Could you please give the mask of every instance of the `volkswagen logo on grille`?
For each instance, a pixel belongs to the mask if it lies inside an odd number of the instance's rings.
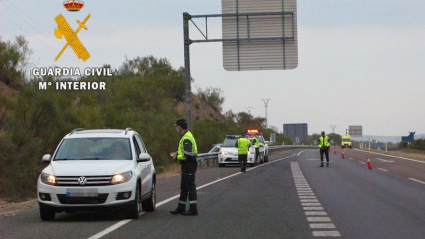
[[[79,185],[85,185],[87,182],[87,178],[82,176],[82,178],[81,176],[78,180]]]

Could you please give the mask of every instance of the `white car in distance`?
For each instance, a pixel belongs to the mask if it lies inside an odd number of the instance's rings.
[[[220,150],[218,154],[219,167],[223,167],[227,165],[239,165],[238,156],[238,150],[236,146],[235,147],[238,137],[239,139],[240,135],[227,135],[226,138],[223,143],[220,147]],[[249,151],[248,152],[247,164],[251,166],[254,166],[259,163],[259,159],[258,158],[256,163],[255,160],[255,152],[253,147],[250,147]]]
[[[53,220],[56,213],[98,210],[103,211],[113,209],[124,209],[128,218],[138,219],[141,211],[154,211],[156,206],[156,191],[155,186],[156,178],[154,165],[139,134],[128,127],[124,130],[109,129],[93,130],[77,129],[66,135],[62,140],[53,155],[47,154],[43,156],[42,161],[50,164],[40,173],[37,184],[37,194],[41,220]]]

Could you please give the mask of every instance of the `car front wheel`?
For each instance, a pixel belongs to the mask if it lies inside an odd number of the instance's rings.
[[[55,218],[55,211],[47,207],[43,206],[40,203],[39,207],[40,215],[41,220],[45,221],[52,220]]]
[[[143,201],[142,203],[142,207],[143,211],[145,211],[150,212],[155,210],[156,204],[156,188],[154,180],[152,183],[151,193],[150,197]]]
[[[134,219],[138,219],[140,215],[139,214],[141,210],[141,198],[140,183],[137,183],[136,190],[135,189],[136,194],[135,195],[135,199],[132,203],[128,209],[130,211],[128,212],[129,218]]]

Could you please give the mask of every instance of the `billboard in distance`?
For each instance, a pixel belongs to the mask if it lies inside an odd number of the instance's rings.
[[[285,124],[283,125],[283,129],[284,137],[286,137],[290,138],[293,142],[297,143],[301,143],[302,141],[306,141],[308,138],[308,127],[307,123],[300,123],[298,124]]]
[[[363,133],[362,126],[357,125],[355,126],[349,126],[349,135],[353,137],[362,137]]]

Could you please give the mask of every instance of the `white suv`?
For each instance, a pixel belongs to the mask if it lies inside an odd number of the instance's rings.
[[[139,134],[128,127],[124,130],[109,129],[95,130],[75,129],[63,138],[53,155],[47,154],[43,156],[42,161],[50,164],[42,170],[37,183],[37,193],[41,220],[53,220],[56,213],[94,210],[125,209],[129,218],[137,219],[141,211],[154,211],[156,206],[155,171],[151,156],[147,152],[146,148]]]

